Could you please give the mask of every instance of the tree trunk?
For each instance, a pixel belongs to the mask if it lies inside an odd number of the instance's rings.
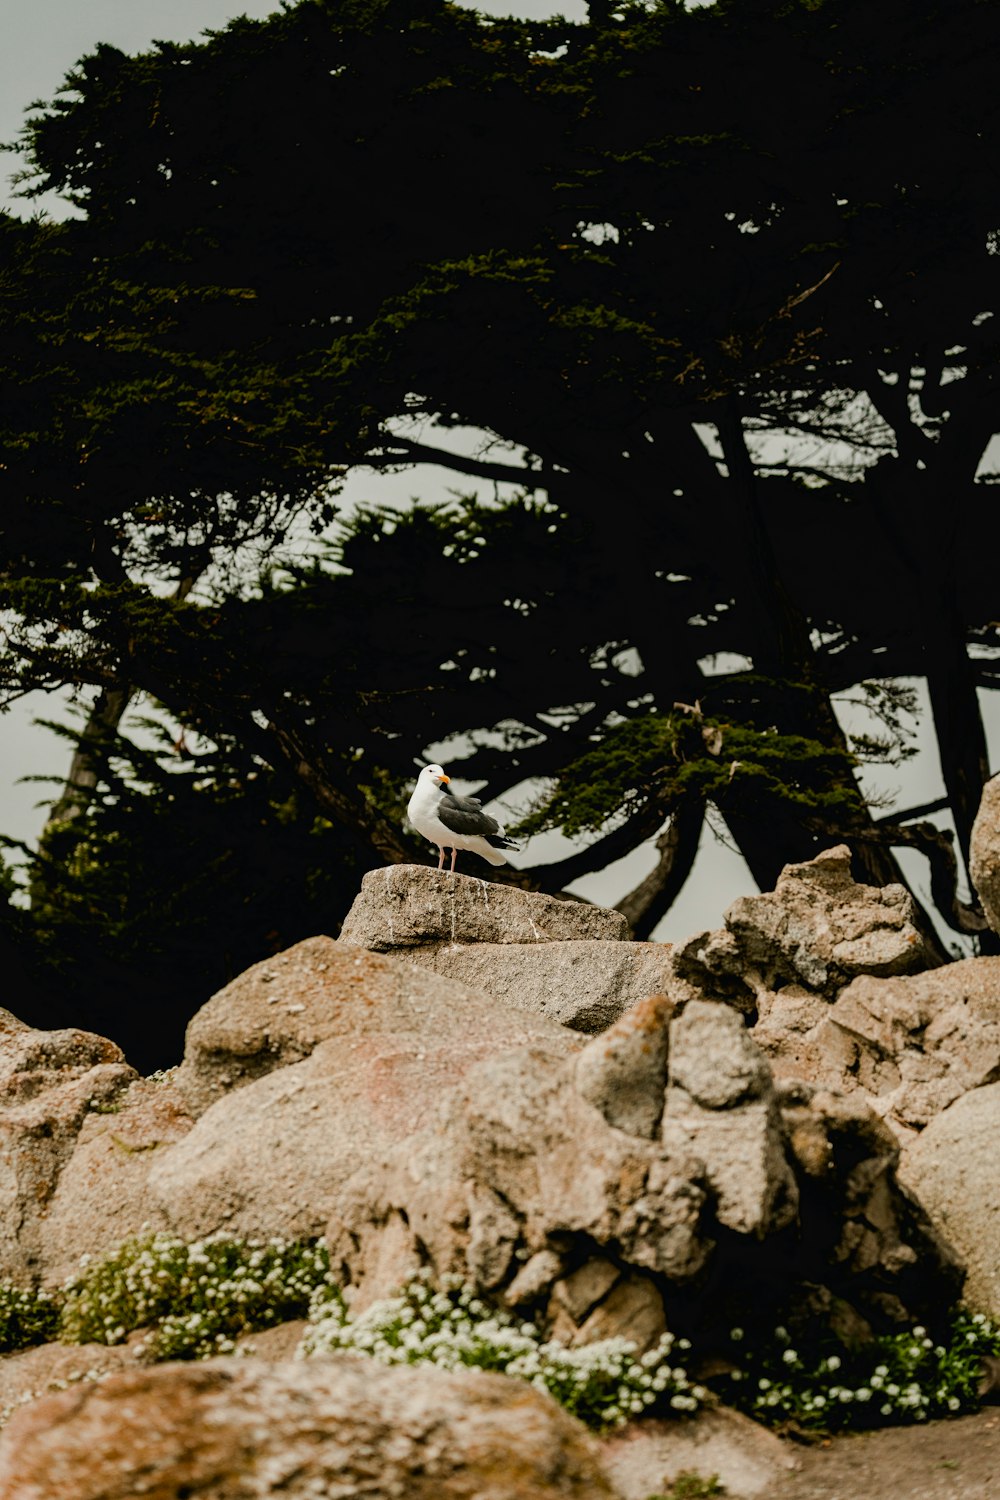
[[[99,779],[103,751],[113,740],[132,696],[132,689],[124,683],[120,686],[101,690],[90,712],[72,757],[67,777],[60,796],[49,812],[41,837],[43,841],[56,826],[69,823],[86,812]]]
[[[653,871],[621,901],[616,904],[616,909],[623,913],[635,938],[645,940],[670,908],[691,873],[698,851],[705,810],[704,802],[697,798],[684,798],[673,811],[667,827],[656,841],[659,859]]]
[[[911,892],[919,913],[922,932],[935,951],[945,954],[931,922],[912,890],[890,848],[878,842],[879,835],[851,770],[847,743],[824,686],[816,681],[816,661],[806,620],[784,587],[759,507],[757,482],[736,397],[728,396],[717,418],[733,499],[730,514],[746,564],[745,576],[733,580],[734,588],[751,603],[757,647],[753,662],[758,672],[777,681],[803,684],[806,691],[789,692],[782,707],[782,730],[800,734],[844,753],[843,787],[855,794],[856,812],[843,830],[831,830],[831,839],[847,838],[860,880],[877,885],[899,884]],[[792,813],[777,809],[773,818],[753,818],[722,812],[760,888],[772,888],[783,864],[814,857],[825,843]]]

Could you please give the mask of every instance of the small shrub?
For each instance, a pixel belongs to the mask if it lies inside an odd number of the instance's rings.
[[[943,1342],[936,1343],[921,1326],[899,1334],[881,1335],[858,1351],[800,1352],[792,1346],[786,1330],[779,1328],[769,1345],[735,1355],[741,1365],[718,1390],[723,1399],[771,1425],[791,1425],[805,1430],[826,1431],[897,1424],[950,1416],[977,1408],[984,1360],[1000,1355],[1000,1328],[983,1315],[959,1309]],[[734,1330],[734,1342],[742,1343],[741,1330]]]
[[[648,1410],[693,1411],[707,1398],[707,1391],[690,1380],[683,1366],[670,1363],[674,1348],[681,1354],[691,1346],[667,1333],[653,1350],[640,1356],[628,1340],[612,1339],[572,1349],[544,1339],[536,1327],[483,1304],[471,1290],[453,1281],[435,1291],[424,1277],[412,1282],[396,1297],[375,1303],[353,1320],[342,1298],[316,1298],[311,1316],[314,1323],[299,1352],[306,1355],[337,1350],[355,1350],[390,1364],[434,1363],[448,1369],[471,1367],[522,1378],[553,1396],[563,1407],[593,1428],[614,1427]]]
[[[190,1244],[166,1234],[159,1233],[123,1243],[112,1255],[84,1267],[64,1288],[60,1335],[66,1342],[118,1344],[135,1328],[153,1327],[146,1355],[155,1360],[197,1358],[232,1351],[236,1335],[307,1315],[313,1293],[328,1280],[329,1260],[322,1243],[280,1241],[242,1242],[216,1235]]]
[[[684,1470],[679,1473],[666,1492],[658,1495],[650,1496],[648,1500],[710,1500],[725,1493],[725,1487],[720,1483],[717,1474],[704,1477],[693,1471]]]
[[[10,1353],[31,1346],[48,1342],[56,1338],[59,1319],[59,1301],[43,1290],[26,1290],[7,1283],[0,1285],[0,1354]]]

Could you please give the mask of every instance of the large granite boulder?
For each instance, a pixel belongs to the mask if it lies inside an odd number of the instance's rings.
[[[627,922],[621,913],[580,902],[525,892],[468,876],[437,871],[420,866],[393,866],[368,873],[344,924],[340,940],[403,957],[490,995],[504,1006],[537,1011],[581,1032],[597,1033],[614,1023],[635,1001],[666,989],[673,981],[667,945],[628,942]]]
[[[581,1044],[556,1022],[523,1012],[500,1010],[489,998],[404,961],[320,937],[290,949],[285,961],[258,965],[213,999],[192,1021],[177,1086],[199,1118],[190,1132],[151,1162],[142,1209],[146,1218],[189,1239],[220,1230],[249,1237],[319,1234],[334,1213],[343,1184],[369,1160],[428,1125],[469,1067],[485,1058],[527,1045],[542,1046],[561,1058]]]
[[[997,1160],[1000,1137],[1000,1081],[964,1094],[942,1112],[904,1149],[900,1169],[902,1182],[920,1201],[966,1263],[968,1271],[964,1297],[971,1306],[1000,1322],[1000,1167]]]
[[[92,1098],[101,1079],[117,1090],[108,1106],[79,1105],[66,1146],[45,1137],[45,1191],[36,1246],[10,1218],[10,1275],[58,1284],[74,1271],[81,1254],[100,1255],[145,1225],[194,1238],[220,1229],[251,1236],[321,1233],[341,1184],[371,1155],[423,1126],[467,1067],[496,1051],[543,1043],[562,1056],[582,1045],[572,1032],[540,1015],[504,1010],[486,997],[414,965],[318,937],[253,967],[207,1003],[190,1023],[183,1065],[163,1080],[138,1080],[127,1067],[64,1085]],[[16,1160],[30,1160],[36,1136],[13,1136]]]
[[[612,1500],[616,1493],[602,1468],[596,1442],[549,1398],[525,1382],[476,1371],[452,1373],[433,1367],[386,1367],[366,1357],[341,1357],[265,1365],[255,1360],[171,1364],[110,1375],[100,1383],[45,1397],[15,1415],[0,1441],[0,1491],[6,1500],[97,1500],[175,1500],[182,1495],[213,1500],[309,1500],[337,1496],[403,1497],[413,1500]]]
[[[1000,934],[1000,775],[995,775],[984,786],[979,808],[971,834],[970,861],[970,879],[977,893],[990,928]]]
[[[394,1038],[425,1061],[438,1048],[454,1055],[441,1061],[442,1074],[435,1086],[462,1070],[458,1058],[542,1037],[558,1038],[559,1024],[538,1015],[511,1014],[478,990],[433,974],[407,961],[405,953],[386,955],[325,937],[315,937],[249,969],[204,1005],[189,1024],[177,1085],[193,1113],[201,1115],[213,1103],[274,1072],[307,1060],[322,1043],[335,1042],[334,1051],[344,1060],[377,1037]]]

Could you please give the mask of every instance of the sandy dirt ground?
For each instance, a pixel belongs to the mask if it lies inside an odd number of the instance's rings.
[[[914,1427],[884,1429],[870,1433],[838,1437],[815,1447],[795,1447],[799,1468],[775,1482],[767,1500],[1000,1500],[1000,1406],[990,1406],[971,1416]]]

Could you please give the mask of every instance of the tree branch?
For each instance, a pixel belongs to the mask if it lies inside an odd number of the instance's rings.
[[[887,842],[895,846],[914,848],[927,858],[930,869],[932,899],[950,928],[962,934],[987,932],[989,925],[979,906],[963,904],[958,895],[958,867],[951,830],[943,830],[928,822],[904,825],[881,822],[872,831],[851,829],[850,839],[856,841]]]
[[[392,438],[392,450],[370,456],[364,461],[378,468],[404,463],[423,463],[439,465],[475,477],[503,483],[519,484],[528,489],[552,489],[561,477],[550,471],[529,469],[517,466],[491,462],[405,439]]]

